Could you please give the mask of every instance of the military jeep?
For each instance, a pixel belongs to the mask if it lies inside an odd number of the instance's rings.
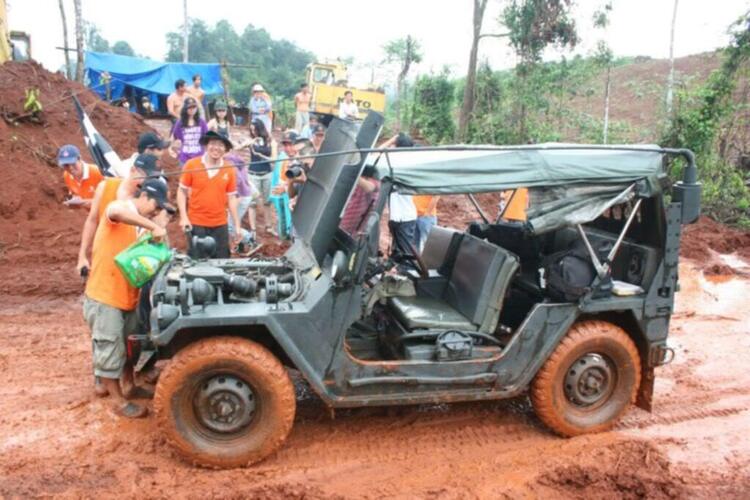
[[[157,384],[154,405],[158,423],[168,440],[188,461],[214,467],[236,467],[256,463],[280,447],[290,432],[295,416],[295,390],[288,369],[296,369],[327,406],[335,408],[493,400],[528,394],[541,421],[563,437],[611,428],[632,403],[650,410],[655,367],[670,361],[673,352],[667,345],[668,328],[678,284],[678,255],[681,225],[695,220],[699,215],[700,187],[692,154],[684,150],[667,150],[654,146],[602,146],[548,145],[512,147],[468,146],[381,150],[373,147],[382,128],[383,117],[372,112],[361,125],[334,119],[293,212],[294,241],[281,258],[193,259],[179,254],[157,274],[151,293],[150,334],[137,340],[139,359],[169,359]],[[530,199],[526,221],[490,220],[480,209],[476,221],[465,228],[433,227],[422,252],[396,264],[379,253],[381,221],[390,194],[473,194],[527,189]],[[357,180],[366,166],[376,168],[381,180],[379,195],[363,216],[360,232],[351,235],[338,227]],[[683,181],[671,185],[665,173],[666,159],[676,156],[686,158]],[[587,282],[564,289],[572,274],[588,268]]]

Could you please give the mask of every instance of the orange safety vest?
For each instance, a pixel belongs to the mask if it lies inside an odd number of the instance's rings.
[[[105,214],[99,221],[93,244],[91,272],[87,281],[85,292],[86,296],[101,303],[126,311],[131,311],[136,308],[138,300],[139,290],[131,285],[117,266],[114,260],[117,255],[137,240],[137,228],[132,225],[111,221]]]

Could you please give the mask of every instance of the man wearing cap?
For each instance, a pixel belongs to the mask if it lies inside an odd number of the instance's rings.
[[[86,285],[83,313],[92,335],[94,371],[108,394],[114,398],[115,410],[119,415],[131,418],[144,417],[147,412],[145,407],[127,400],[123,394],[135,393],[130,373],[130,386],[120,387],[120,377],[126,378],[129,370],[125,370],[126,360],[126,336],[134,330],[139,290],[130,284],[115,263],[115,257],[137,240],[140,230],[150,230],[155,241],[160,241],[166,234],[166,230],[152,220],[162,209],[173,210],[167,202],[167,185],[160,180],[151,179],[144,182],[134,197],[124,200],[115,200],[107,205],[96,230],[92,252],[92,267]]]
[[[249,102],[249,107],[251,115],[251,120],[260,119],[263,123],[269,133],[272,131],[272,122],[270,116],[272,109],[272,103],[261,84],[256,83],[252,87],[252,96]]]
[[[147,178],[159,178],[162,172],[157,165],[157,157],[145,153],[137,156],[126,178],[107,178],[98,185],[90,206],[89,213],[83,227],[77,265],[78,274],[86,275],[91,266],[88,257],[100,221],[106,208],[112,201],[132,198]]]
[[[224,161],[224,154],[233,147],[230,140],[212,131],[208,131],[199,141],[207,150],[202,156],[194,158],[184,164],[177,195],[177,199],[180,216],[180,225],[186,233],[191,233],[187,237],[196,236],[202,237],[210,236],[216,241],[216,258],[230,258],[230,253],[227,208],[232,219],[234,232],[232,236],[237,244],[241,239],[241,228],[238,211],[237,186],[235,168]],[[197,257],[191,248],[190,253],[192,257]]]
[[[110,170],[116,177],[127,178],[134,163],[139,154],[150,154],[160,160],[164,152],[171,144],[154,132],[145,132],[138,137],[137,148],[137,152],[133,153],[130,157],[124,160],[119,164],[110,166]]]
[[[313,125],[311,131],[311,135],[310,139],[314,148],[316,152],[319,152],[326,134],[326,128],[322,123],[318,123]]]
[[[102,181],[103,177],[96,165],[85,163],[81,158],[79,149],[73,145],[64,145],[58,152],[57,161],[59,166],[64,169],[63,177],[71,197],[64,201],[63,204],[70,207],[90,207],[92,198],[94,197],[98,184]]]

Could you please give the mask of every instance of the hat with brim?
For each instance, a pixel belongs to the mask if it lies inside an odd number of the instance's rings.
[[[227,138],[221,135],[214,131],[208,131],[200,138],[199,142],[202,146],[206,146],[210,141],[217,140],[222,142],[225,146],[227,150],[233,149],[233,143]]]
[[[222,110],[226,111],[228,108],[227,104],[223,101],[219,101],[214,105],[214,109],[217,111]]]
[[[165,210],[170,214],[174,214],[176,210],[168,201],[168,188],[166,182],[160,179],[148,179],[141,187],[141,192],[145,192],[150,198],[156,201],[158,207]]]
[[[71,144],[62,146],[58,152],[57,160],[58,165],[62,167],[74,164],[78,161],[81,155],[79,149],[74,145]]]
[[[264,88],[263,87],[261,84],[255,84],[252,88],[252,92],[264,92]]]
[[[152,154],[144,153],[140,153],[136,158],[133,164],[134,167],[140,170],[144,173],[146,178],[158,177],[161,173],[161,169],[157,165],[158,158]]]

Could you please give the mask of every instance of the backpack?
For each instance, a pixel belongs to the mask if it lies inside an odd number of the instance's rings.
[[[596,276],[596,271],[593,265],[590,254],[582,242],[578,242],[568,249],[552,254],[545,258],[542,264],[545,270],[546,288],[548,295],[554,300],[565,302],[575,302],[591,290],[591,286]],[[610,243],[604,243],[597,251],[600,257],[608,252],[611,247]]]

